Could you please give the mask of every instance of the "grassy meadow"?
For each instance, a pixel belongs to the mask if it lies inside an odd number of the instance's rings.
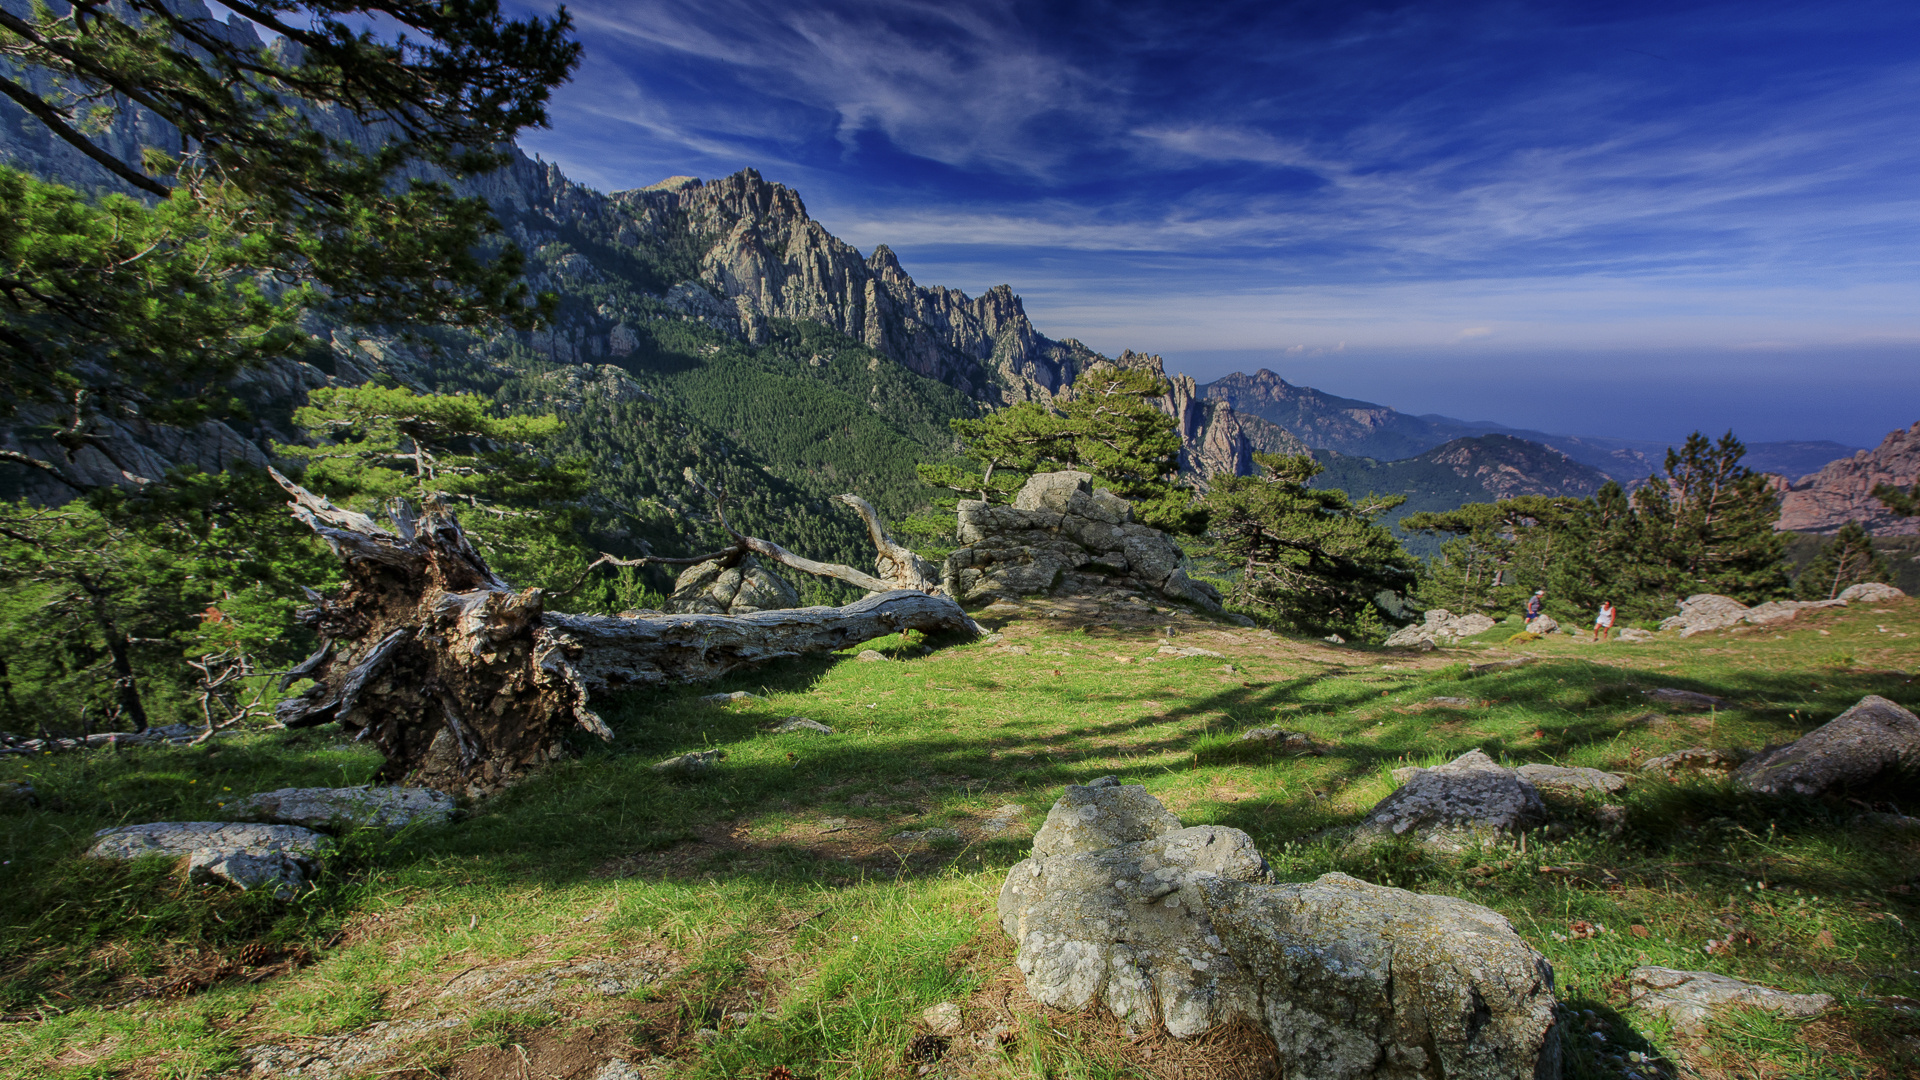
[[[1474,747],[1508,763],[1547,762],[1622,770],[1684,746],[1753,747],[1792,740],[1871,693],[1919,707],[1920,601],[1810,613],[1786,625],[1632,645],[1552,639],[1508,645],[1511,627],[1427,655],[1298,641],[1137,605],[1038,601],[989,609],[999,637],[965,643],[882,640],[885,663],[839,654],[742,674],[716,685],[633,693],[599,702],[616,735],[432,831],[351,835],[313,890],[291,901],[185,885],[172,865],[95,865],[79,858],[95,829],[126,822],[220,819],[235,798],[268,788],[365,782],[376,758],[326,731],[249,733],[207,745],[0,759],[0,782],[31,782],[42,805],[0,809],[0,1074],[40,1078],[241,1076],[251,1047],[274,1047],[279,1063],[326,1059],[355,1031],[391,1039],[377,1064],[295,1075],[583,1077],[618,1057],[649,1078],[981,1076],[1097,1078],[1262,1075],[1260,1039],[1232,1029],[1189,1043],[1127,1034],[1101,1015],[1054,1013],[1027,999],[992,911],[999,886],[1064,785],[1111,773],[1147,787],[1187,824],[1224,824],[1250,832],[1283,881],[1340,870],[1377,883],[1463,897],[1498,910],[1555,965],[1574,1076],[1903,1077],[1920,1057],[1920,836],[1855,822],[1864,811],[1920,811],[1895,790],[1853,800],[1759,800],[1716,781],[1635,781],[1621,797],[1625,824],[1588,806],[1517,846],[1440,859],[1403,846],[1348,858],[1322,832],[1354,821],[1392,789],[1394,767],[1437,763]],[[1641,963],[1720,972],[1788,990],[1832,993],[1839,1006],[1811,1023],[1730,1013],[1699,1041],[1625,1005],[1624,975]],[[1655,714],[1638,691],[1658,686],[1709,691],[1736,703],[1724,712]],[[1278,757],[1237,737],[1261,725],[1305,732],[1330,748],[1325,757]],[[648,767],[671,754],[725,750],[711,775],[669,780]],[[921,1011],[943,1001],[961,1005],[967,1033],[933,1040]],[[831,725],[832,736],[771,731],[791,715]],[[717,690],[749,690],[763,698],[720,708],[697,700]],[[1469,665],[1525,654],[1535,663],[1475,675]],[[1174,659],[1158,652],[1168,641],[1222,654]]]

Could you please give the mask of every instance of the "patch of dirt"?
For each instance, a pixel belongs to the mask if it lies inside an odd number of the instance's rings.
[[[596,1028],[582,1031],[537,1030],[504,1046],[481,1047],[459,1054],[446,1070],[431,1075],[449,1080],[497,1080],[508,1077],[520,1080],[587,1080],[629,1047],[616,1032]]]

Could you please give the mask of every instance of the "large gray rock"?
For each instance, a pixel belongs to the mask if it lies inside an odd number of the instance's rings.
[[[1680,614],[1668,618],[1659,625],[1661,630],[1678,630],[1683,638],[1704,632],[1729,628],[1743,622],[1749,610],[1747,606],[1729,597],[1715,594],[1695,594],[1679,602]]]
[[[1907,594],[1895,587],[1881,583],[1864,583],[1848,587],[1839,594],[1838,600],[1845,603],[1877,603],[1906,598]]]
[[[1476,749],[1443,765],[1413,770],[1402,786],[1380,801],[1353,833],[1357,843],[1409,835],[1422,845],[1445,851],[1461,851],[1473,843],[1513,836],[1547,823],[1547,809],[1537,789],[1510,769],[1501,766]]]
[[[228,882],[244,889],[267,888],[284,898],[304,887],[324,856],[332,851],[335,843],[327,836],[299,826],[217,822],[185,822],[135,825],[99,830],[88,857],[122,860],[158,855],[188,858],[188,879],[200,883]]]
[[[434,825],[449,823],[456,809],[453,795],[422,788],[363,786],[343,788],[286,788],[250,796],[239,804],[238,816],[269,822],[298,825],[313,829],[371,827],[397,831],[415,823]]]
[[[1690,1034],[1702,1034],[1715,1009],[1730,1007],[1759,1009],[1794,1018],[1811,1018],[1831,1007],[1834,1000],[1827,994],[1792,994],[1712,973],[1640,966],[1629,973],[1628,1004],[1666,1017],[1677,1029]]]
[[[1740,766],[1734,773],[1735,784],[1753,791],[1771,794],[1823,795],[1920,774],[1920,717],[1886,698],[1869,695],[1835,719],[1786,746],[1765,750]]]
[[[1386,639],[1385,644],[1390,647],[1419,647],[1423,641],[1430,645],[1449,644],[1483,633],[1497,626],[1496,620],[1483,614],[1455,615],[1445,609],[1431,609],[1424,613],[1423,622],[1402,628]]]
[[[1063,588],[1082,591],[1110,588],[1155,594],[1218,613],[1220,597],[1211,586],[1191,580],[1183,566],[1185,556],[1164,532],[1134,522],[1131,504],[1107,490],[1093,491],[1091,474],[1073,471],[1038,474],[1028,480],[1011,506],[993,506],[973,499],[958,505],[957,534],[963,546],[949,555],[943,571],[943,587],[963,604],[1047,594]]]
[[[802,600],[791,584],[763,567],[751,556],[746,556],[737,566],[725,567],[717,560],[692,565],[680,574],[668,604],[668,611],[678,614],[712,614],[741,615],[759,611],[798,608]]]
[[[1551,967],[1498,914],[1467,902],[1378,887],[1335,873],[1308,884],[1273,885],[1266,864],[1244,832],[1224,827],[1183,828],[1141,787],[1069,787],[1036,839],[1034,854],[1010,871],[997,902],[1001,925],[1019,944],[1018,965],[1034,998],[1054,1007],[1078,1010],[1099,1001],[1134,1030],[1161,1023],[1176,1037],[1192,1037],[1234,1019],[1252,1019],[1273,1037],[1289,1080],[1344,1080],[1459,1076],[1540,1080],[1560,1074]]]
[[[1216,934],[1253,983],[1262,1025],[1274,1040],[1288,1080],[1357,1080],[1363,1078],[1473,1077],[1477,1080],[1549,1080],[1562,1074],[1552,968],[1497,912],[1462,900],[1372,885],[1334,872],[1306,885],[1251,886],[1223,878],[1203,881],[1198,885]]]

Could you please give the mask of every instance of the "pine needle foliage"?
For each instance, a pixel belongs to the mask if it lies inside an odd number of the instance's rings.
[[[1274,622],[1286,628],[1319,634],[1332,632],[1367,641],[1380,637],[1386,625],[1376,597],[1407,588],[1414,579],[1414,562],[1391,533],[1374,519],[1403,502],[1403,496],[1369,495],[1356,502],[1340,489],[1318,489],[1307,486],[1323,467],[1309,455],[1288,456],[1256,454],[1261,476],[1216,478],[1204,501],[1213,554],[1236,571],[1230,599],[1238,605],[1266,610]]]
[[[1892,575],[1887,561],[1874,547],[1864,527],[1859,522],[1847,522],[1825,543],[1794,582],[1794,595],[1801,600],[1821,600],[1834,598],[1851,585],[1872,582],[1886,583]]]

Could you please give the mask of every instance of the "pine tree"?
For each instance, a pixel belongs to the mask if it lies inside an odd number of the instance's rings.
[[[362,510],[375,511],[389,498],[404,497],[419,505],[437,500],[462,510],[462,525],[506,579],[551,587],[580,573],[592,556],[578,533],[586,518],[579,504],[588,484],[585,459],[550,460],[541,449],[559,433],[560,422],[553,416],[498,416],[491,400],[473,394],[420,395],[403,388],[369,386],[315,390],[293,420],[317,440],[311,445],[276,444],[276,454],[305,463],[303,484]]]
[[[1694,593],[1717,593],[1753,604],[1782,595],[1788,586],[1783,537],[1773,529],[1779,517],[1779,500],[1766,477],[1739,464],[1745,448],[1730,431],[1715,443],[1695,431],[1680,450],[1667,452],[1664,477],[1655,474],[1632,497],[1646,575],[1640,587],[1656,592],[1669,604]]]
[[[1870,582],[1886,582],[1892,574],[1887,562],[1874,548],[1865,528],[1859,522],[1848,522],[1823,546],[1794,582],[1794,595],[1801,600],[1821,600],[1834,598],[1851,585]]]
[[[1090,473],[1114,493],[1132,501],[1138,518],[1148,524],[1178,532],[1197,532],[1205,520],[1190,491],[1178,482],[1179,436],[1173,420],[1153,402],[1167,392],[1166,381],[1153,372],[1097,364],[1086,370],[1057,409],[1027,402],[996,411],[980,419],[956,419],[950,424],[962,441],[964,454],[979,465],[978,471],[953,464],[921,465],[918,470],[923,483],[995,502],[1008,502],[1031,474],[1052,469],[1079,469]]]
[[[1267,609],[1282,626],[1315,633],[1337,632],[1352,638],[1377,639],[1384,629],[1383,613],[1376,599],[1381,593],[1402,591],[1413,583],[1414,563],[1390,532],[1374,519],[1403,502],[1405,497],[1370,495],[1356,503],[1341,489],[1313,489],[1307,484],[1324,468],[1310,456],[1256,455],[1261,477],[1218,477],[1204,499],[1213,553],[1237,572],[1230,599],[1239,604]]]
[[[223,382],[237,367],[292,353],[306,341],[293,320],[308,309],[356,324],[530,326],[550,304],[529,302],[517,248],[497,241],[498,225],[482,199],[457,197],[448,183],[419,176],[469,176],[504,164],[514,133],[544,122],[546,97],[578,61],[568,16],[507,20],[494,0],[389,0],[373,3],[245,1],[226,6],[279,37],[270,48],[237,44],[223,27],[169,0],[91,1],[0,11],[0,90],[49,133],[84,153],[135,196],[86,197],[6,168],[0,178],[0,419],[27,405],[59,410],[58,435],[72,449],[91,440],[96,417],[125,415],[179,422],[224,406]],[[132,162],[115,158],[93,134],[134,105],[164,122],[138,131],[172,130]],[[6,460],[41,468],[71,483],[55,465],[8,453]],[[371,150],[354,138],[363,123],[381,135]],[[400,29],[391,38],[361,29],[368,21]],[[53,77],[29,84],[29,70]]]

